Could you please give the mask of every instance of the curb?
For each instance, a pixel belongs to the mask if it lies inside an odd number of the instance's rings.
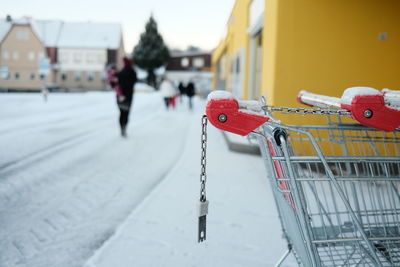
[[[261,152],[259,146],[255,144],[253,144],[246,138],[248,137],[242,137],[244,141],[240,142],[239,142],[232,140],[225,131],[221,131],[224,138],[227,143],[229,150],[234,152],[250,154],[257,155],[261,155]]]

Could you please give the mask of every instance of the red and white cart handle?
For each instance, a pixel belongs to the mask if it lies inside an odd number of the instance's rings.
[[[332,97],[314,94],[302,90],[297,97],[298,101],[304,104],[320,108],[343,109],[350,111],[351,117],[361,124],[385,131],[392,131],[400,127],[400,91],[396,91],[385,89],[381,91],[372,88],[364,87],[355,87],[346,89],[341,98]],[[239,101],[234,98],[230,92],[224,91],[215,91],[209,94],[206,110],[207,118],[216,128],[244,136],[247,135],[269,120],[268,116],[262,115],[262,107],[254,101]]]
[[[396,91],[385,89],[381,91],[367,87],[353,87],[345,90],[341,98],[332,97],[310,93],[302,90],[297,97],[300,103],[322,108],[329,108],[344,109],[351,112],[351,117],[361,124],[385,131],[392,131],[399,127],[400,127],[400,91]]]
[[[216,128],[244,136],[247,135],[260,126],[270,119],[266,116],[255,114],[255,112],[248,109],[242,108],[239,107],[239,103],[229,92],[225,91],[215,91],[209,94],[206,110],[206,114],[208,119]]]

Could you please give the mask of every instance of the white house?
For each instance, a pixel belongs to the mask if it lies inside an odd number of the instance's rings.
[[[59,20],[34,20],[30,18],[14,20],[9,17],[5,19],[0,19],[0,62],[1,70],[8,69],[10,74],[4,78],[0,77],[1,83],[0,87],[13,90],[40,90],[45,84],[49,87],[55,88],[78,89],[88,90],[93,89],[101,90],[106,88],[105,75],[106,65],[115,64],[118,68],[122,68],[122,57],[125,55],[121,25],[116,23],[70,22],[66,22]],[[39,73],[39,62],[46,58],[50,60],[51,71],[46,75]]]
[[[48,53],[52,59],[55,74],[54,84],[62,88],[105,89],[105,69],[108,64],[116,64],[120,69],[122,66],[122,58],[125,54],[124,49],[121,25],[117,23],[70,22],[37,20],[35,24],[36,28],[46,45]]]

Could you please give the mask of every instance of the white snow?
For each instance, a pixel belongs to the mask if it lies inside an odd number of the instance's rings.
[[[240,100],[238,101],[239,105],[240,110],[241,109],[245,109],[250,110],[256,112],[262,112],[262,110],[261,106],[259,102],[255,100]]]
[[[301,101],[305,104],[307,104],[315,107],[324,108],[340,108],[340,104],[341,100],[340,98],[322,95],[314,94],[303,90],[301,91],[300,91],[299,95],[301,95]]]
[[[141,82],[139,82],[135,84],[135,91],[138,92],[154,92],[155,90],[155,88],[151,86],[148,85],[148,84]]]
[[[58,42],[58,47],[65,47],[88,48],[100,48],[117,49],[120,43],[122,34],[121,25],[117,23],[104,23],[82,22],[64,22],[63,27],[62,25],[60,36]]]
[[[248,114],[261,116],[265,116],[264,112],[263,111],[259,102],[254,100],[240,100],[238,101],[239,107],[239,111],[243,112]]]
[[[66,22],[59,20],[36,20],[24,17],[17,20],[14,19],[13,22],[31,24],[33,29],[37,33],[39,38],[43,41],[46,46],[51,47],[86,48],[95,48],[118,49],[122,38],[122,31],[120,23],[79,22]],[[0,22],[0,42],[11,27],[11,23],[5,21],[3,18]]]
[[[310,93],[306,91],[300,91],[301,101],[306,104],[316,107],[323,108],[341,108],[340,104],[344,104],[351,105],[353,98],[358,95],[383,95],[384,97],[385,105],[390,108],[400,110],[400,91],[396,90],[391,90],[386,88],[379,91],[373,88],[367,87],[353,87],[345,89],[341,98],[332,97]]]
[[[228,91],[220,90],[215,90],[208,94],[207,100],[210,101],[212,99],[218,100],[221,99],[235,99],[232,93]]]
[[[281,236],[281,228],[261,157],[230,152],[221,133],[210,125],[208,129],[207,162],[207,197],[210,203],[207,219],[207,242],[197,244],[197,206],[199,194],[201,116],[204,112],[205,101],[195,98],[195,111],[190,112],[186,102],[177,101],[178,109],[166,111],[159,93],[136,93],[128,131],[128,139],[120,138],[117,123],[117,111],[113,92],[103,93],[92,93],[50,94],[48,103],[44,103],[40,94],[0,94],[0,146],[3,151],[0,156],[0,266],[82,266],[86,263],[90,266],[272,266],[286,249],[286,243]],[[292,255],[283,266],[297,266]]]
[[[260,105],[258,101],[252,100],[238,100],[239,109],[237,109],[241,112],[253,115],[265,116],[265,115],[262,111],[261,105]],[[220,90],[216,90],[208,94],[207,100],[209,101],[213,99],[213,100],[230,99],[235,99],[235,98],[231,92],[227,91]]]
[[[385,105],[386,105],[391,108],[394,109],[400,110],[400,91],[398,90],[391,90],[386,88],[381,91],[384,93],[384,97]]]
[[[382,92],[386,94],[392,94],[398,96],[396,97],[400,97],[400,90],[392,90],[387,88],[383,88],[385,89],[382,89]]]
[[[57,46],[60,35],[64,22],[60,20],[32,20],[32,25],[33,29],[37,32],[40,38],[47,48],[48,47],[55,47]]]
[[[354,97],[358,95],[379,95],[382,93],[381,92],[374,88],[368,87],[350,87],[352,88],[347,88],[343,93],[341,99],[343,104],[351,105],[353,98]]]

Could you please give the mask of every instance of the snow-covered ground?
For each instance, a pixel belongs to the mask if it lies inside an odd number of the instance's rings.
[[[286,249],[285,241],[281,237],[281,230],[261,157],[229,152],[220,132],[209,125],[207,160],[208,164],[207,196],[211,203],[207,220],[207,242],[197,244],[197,205],[200,187],[200,123],[205,101],[195,98],[195,110],[190,113],[185,103],[175,110],[166,112],[158,93],[136,93],[127,138],[120,138],[117,122],[117,111],[113,94],[109,93],[85,93],[51,94],[46,104],[39,94],[0,94],[0,266],[69,266],[123,267],[131,266],[272,266]],[[291,255],[284,266],[297,266]]]

